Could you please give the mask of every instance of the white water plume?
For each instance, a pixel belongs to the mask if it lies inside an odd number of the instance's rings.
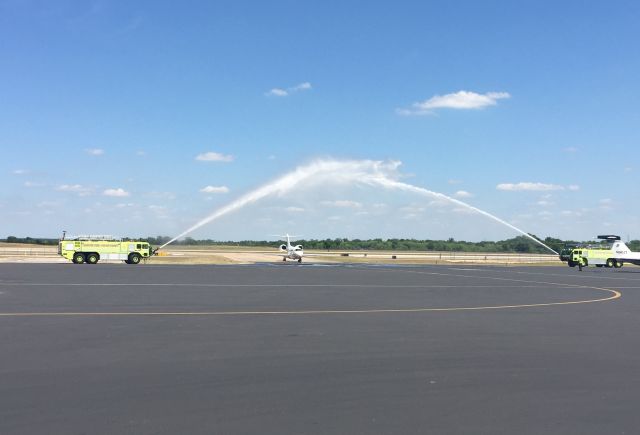
[[[401,163],[397,161],[388,161],[356,160],[358,161],[320,160],[307,165],[299,167],[279,178],[242,196],[229,204],[220,208],[158,248],[161,249],[201,227],[225,215],[268,196],[276,195],[280,196],[293,189],[314,184],[363,184],[371,186],[379,186],[389,189],[416,193],[427,196],[442,199],[487,217],[527,237],[536,243],[557,254],[553,249],[524,231],[505,221],[487,212],[444,194],[406,183],[397,180],[398,176],[397,169]]]

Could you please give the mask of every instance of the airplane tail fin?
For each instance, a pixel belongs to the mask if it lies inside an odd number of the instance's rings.
[[[627,254],[633,252],[623,241],[619,240],[613,244],[613,250],[618,254],[622,255]]]
[[[299,235],[292,235],[287,234],[283,235],[271,235],[274,237],[278,237],[282,239],[287,241],[287,249],[291,248],[291,244],[290,240],[293,238],[294,239],[297,237],[302,237]]]

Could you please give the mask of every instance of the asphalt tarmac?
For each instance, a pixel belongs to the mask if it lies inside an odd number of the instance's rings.
[[[300,265],[292,263],[248,266],[155,266],[44,264],[0,264],[0,434],[289,434],[429,433],[440,434],[633,434],[640,428],[640,268],[574,270],[569,268],[448,266],[397,267]]]

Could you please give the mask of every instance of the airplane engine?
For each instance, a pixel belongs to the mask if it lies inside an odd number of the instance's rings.
[[[280,246],[280,250],[282,251],[286,251],[287,249],[287,245],[283,244],[281,245]]]
[[[301,250],[299,251],[303,250],[303,246],[301,245],[296,245],[295,248],[295,250]]]

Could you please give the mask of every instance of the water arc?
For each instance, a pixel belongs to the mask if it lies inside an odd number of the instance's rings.
[[[398,176],[396,171],[401,162],[393,161],[349,160],[319,160],[308,165],[298,167],[290,172],[245,194],[228,204],[216,210],[158,248],[161,249],[201,227],[225,215],[257,201],[271,195],[281,195],[296,188],[304,183],[315,179],[316,182],[328,181],[340,183],[363,184],[371,186],[377,186],[393,190],[399,190],[445,200],[491,219],[517,232],[557,255],[557,252],[539,240],[519,228],[488,212],[444,194],[397,180]]]

